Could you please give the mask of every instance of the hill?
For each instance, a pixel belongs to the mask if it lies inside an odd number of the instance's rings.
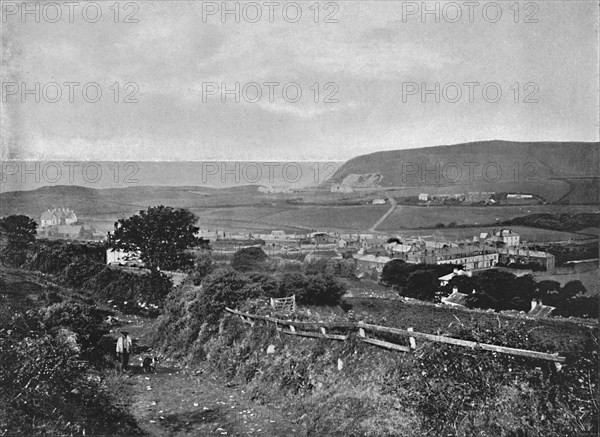
[[[600,143],[568,142],[513,142],[496,140],[404,150],[378,152],[353,158],[346,163],[333,175],[328,184],[362,188],[454,187],[457,193],[481,191],[532,193],[551,201],[559,201],[563,203],[598,203],[597,184]],[[570,193],[574,194],[573,201],[569,201]]]
[[[0,193],[0,217],[12,214],[25,214],[36,218],[45,210],[49,208],[60,207],[75,209],[78,215],[115,214],[119,215],[138,212],[150,205],[165,204],[175,207],[196,208],[219,205],[223,203],[242,204],[252,204],[254,200],[253,194],[260,196],[256,185],[223,188],[219,189],[204,187],[182,186],[137,186],[122,188],[111,188],[97,189],[72,185],[57,185],[42,187],[34,190],[24,191],[16,191]]]

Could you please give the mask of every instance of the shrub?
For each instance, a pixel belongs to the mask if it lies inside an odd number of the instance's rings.
[[[231,263],[231,267],[236,270],[243,272],[247,272],[259,268],[262,263],[267,260],[267,256],[263,250],[259,247],[248,247],[239,250],[234,253]]]
[[[2,361],[0,368],[0,433],[14,435],[89,435],[97,434],[114,435],[141,435],[134,420],[127,412],[117,405],[117,401],[103,386],[100,378],[83,358],[84,349],[93,350],[97,345],[95,341],[103,330],[102,325],[95,322],[92,309],[60,304],[38,312],[31,311],[15,316],[6,327],[0,330],[0,354]]]
[[[342,285],[333,277],[329,275],[314,274],[310,275],[303,275],[299,273],[286,273],[279,278],[278,293],[278,297],[283,297],[296,295],[296,303],[310,305],[338,305],[345,290]]]

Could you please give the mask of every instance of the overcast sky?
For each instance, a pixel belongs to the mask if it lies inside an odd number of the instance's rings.
[[[494,139],[529,141],[598,141],[598,4],[591,1],[520,2],[518,12],[513,2],[499,2],[500,9],[483,1],[471,11],[465,3],[426,3],[433,10],[438,6],[440,14],[421,15],[421,2],[350,1],[319,3],[317,19],[313,2],[298,2],[302,16],[296,23],[297,8],[277,1],[271,18],[269,6],[261,1],[262,17],[254,24],[257,8],[240,3],[240,23],[233,15],[209,14],[222,3],[154,1],[121,2],[117,24],[111,2],[99,2],[102,15],[96,23],[93,6],[82,13],[83,3],[75,4],[71,24],[67,5],[61,8],[62,18],[55,23],[57,9],[40,10],[39,24],[33,14],[22,16],[20,3],[3,3],[2,54],[2,158],[60,160],[344,160],[375,151]],[[85,83],[95,83],[103,91],[99,102],[86,102],[81,92]],[[231,94],[224,104],[214,83],[233,89],[240,83],[239,104]],[[21,88],[35,89],[35,82],[40,82],[39,103],[34,94],[21,95]],[[72,104],[66,82],[76,82]],[[271,102],[267,82],[277,82]],[[439,82],[439,94],[422,94],[423,88],[434,90]],[[88,100],[94,100],[96,88],[88,87]],[[300,100],[293,103],[298,87],[303,92]],[[60,83],[62,95],[58,95],[52,82]],[[118,103],[114,103],[116,81],[119,85]],[[260,84],[262,96],[257,95],[254,83]],[[138,103],[124,103],[127,95]]]

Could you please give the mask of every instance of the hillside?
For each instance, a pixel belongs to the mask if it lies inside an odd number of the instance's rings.
[[[566,142],[529,142],[485,141],[414,149],[378,152],[353,158],[346,163],[334,174],[328,183],[346,185],[356,188],[364,188],[364,183],[356,185],[356,181],[370,181],[373,188],[378,187],[427,187],[456,186],[456,192],[475,191],[505,191],[538,194],[550,201],[558,201],[562,203],[598,203],[597,191],[594,187],[597,182],[600,143]],[[572,190],[575,195],[573,202],[568,201]],[[577,180],[576,187],[572,181]]]
[[[169,187],[161,186],[137,186],[122,188],[113,188],[97,189],[72,185],[44,186],[35,190],[0,193],[0,216],[15,214],[23,214],[36,217],[48,208],[61,207],[75,209],[79,215],[87,216],[101,214],[115,214],[119,215],[138,212],[150,205],[165,204],[175,207],[184,207],[188,208],[212,206],[220,205],[224,203],[238,204],[242,205],[255,203],[255,198],[260,196],[255,185],[234,187],[219,189],[204,187],[180,186]]]

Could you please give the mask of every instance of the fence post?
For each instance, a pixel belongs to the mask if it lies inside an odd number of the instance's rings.
[[[413,337],[409,337],[409,342],[411,350],[412,349],[416,349],[416,339]],[[412,327],[410,327],[406,329],[408,330],[406,331],[414,332],[414,330]]]

